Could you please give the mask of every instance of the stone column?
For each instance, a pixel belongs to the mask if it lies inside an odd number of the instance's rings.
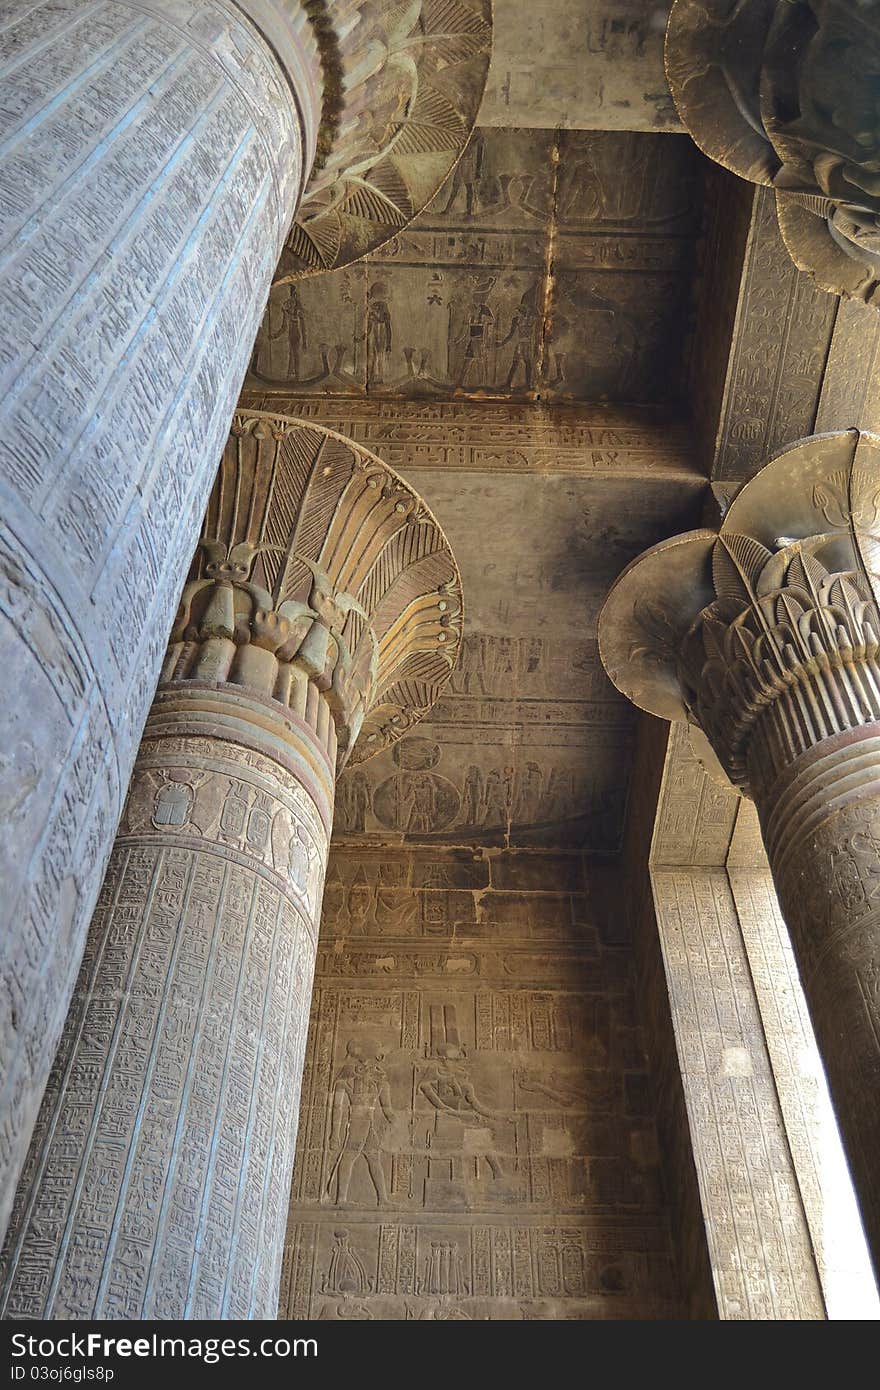
[[[273,272],[314,155],[323,86],[317,44],[299,0],[260,6],[270,39],[247,18],[250,5],[217,0],[62,0],[0,4],[0,128],[3,144],[0,207],[0,536],[0,807],[5,828],[0,848],[0,1227],[2,1231],[59,1035],[167,636]]]
[[[689,720],[707,767],[755,799],[781,908],[791,935],[875,1264],[880,1269],[880,603],[880,437],[851,431],[804,440],[777,457],[738,492],[718,532],[698,531],[664,542],[633,563],[615,584],[600,618],[600,645],[604,663],[614,683],[637,704],[664,718]]]
[[[236,416],[140,750],[70,1013],[18,1192],[4,1258],[3,1315],[40,1318],[274,1318],[277,1304],[335,771],[387,746],[428,709],[451,670],[460,637],[461,595],[456,565],[438,525],[405,483],[365,450],[319,427],[256,413]]]
[[[0,183],[0,502],[0,811],[5,829],[0,846],[0,1227],[2,1231],[64,1017],[171,621],[276,264],[285,278],[346,263],[400,230],[435,193],[464,146],[476,116],[489,57],[489,0],[400,5],[393,0],[38,0],[26,5],[0,0],[0,138],[4,149]]]

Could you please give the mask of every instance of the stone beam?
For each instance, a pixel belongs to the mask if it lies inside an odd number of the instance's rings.
[[[773,194],[717,168],[708,178],[706,238],[699,282],[695,340],[700,346],[692,358],[689,389],[700,461],[725,507],[738,486],[762,467],[765,460],[789,440],[827,430],[853,427],[872,429],[880,425],[880,320],[870,308],[819,290],[790,260],[780,233]]]
[[[480,118],[483,125],[600,130],[680,130],[664,72],[663,40],[670,0],[534,0],[525,6],[518,0],[495,0],[496,37],[488,83]]]
[[[379,454],[394,467],[407,473],[437,468],[453,474],[475,470],[492,474],[608,476],[623,479],[644,477],[692,487],[698,493],[703,478],[689,425],[683,415],[661,407],[613,405],[546,406],[505,401],[393,400],[299,395],[292,391],[246,389],[241,400],[249,408],[287,412],[338,430]]]
[[[880,1309],[850,1180],[791,945],[781,917],[753,805],[711,779],[697,757],[684,728],[644,717],[639,728],[637,777],[647,794],[630,808],[623,862],[628,910],[632,913],[642,1006],[650,1020],[666,1178],[685,1286],[691,1291],[691,1316],[705,1316],[704,1267],[710,1268],[711,1297],[720,1318],[876,1318]]]

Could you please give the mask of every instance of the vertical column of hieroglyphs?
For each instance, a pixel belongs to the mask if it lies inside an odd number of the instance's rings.
[[[762,846],[753,807],[743,801],[727,871],[772,1064],[773,1072],[830,1319],[876,1318],[878,1314],[877,1292],[853,1191],[791,943],[781,913]]]
[[[657,869],[652,874],[656,909],[670,995],[720,1316],[737,1319],[800,1319],[825,1316],[814,1255],[765,1042],[731,892],[723,870]]]
[[[0,858],[4,895],[0,1164],[6,1176],[0,1200],[2,1224],[60,1029],[168,629],[269,282],[309,162],[320,79],[311,38],[302,36],[303,101],[299,106],[279,62],[236,4],[189,0],[45,0],[44,4],[3,4],[0,49],[2,172],[0,204],[0,516],[0,665],[4,682],[0,800],[5,826]]]
[[[780,1106],[775,1071],[768,1047],[737,911],[724,868],[740,803],[732,790],[714,784],[697,760],[683,728],[672,726],[650,852],[652,900],[687,1114],[687,1119],[719,1315],[724,1319],[783,1318],[823,1318],[825,1311],[785,1115]]]

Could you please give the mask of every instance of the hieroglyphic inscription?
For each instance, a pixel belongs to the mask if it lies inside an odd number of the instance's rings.
[[[383,461],[407,474],[425,468],[464,471],[550,473],[661,474],[693,479],[695,486],[701,477],[685,422],[662,409],[594,406],[545,407],[537,404],[455,401],[384,401],[330,398],[323,401],[290,392],[246,390],[242,399],[253,409],[277,410],[333,428],[379,454]]]
[[[879,436],[853,429],[800,440],[767,463],[735,496],[718,529],[693,531],[654,548],[615,583],[600,617],[599,636],[603,659],[617,686],[653,713],[693,725],[708,765],[755,800],[782,913],[788,926],[834,1100],[873,1257],[880,1248],[880,1207],[876,1177],[879,1131],[877,1106],[864,1102],[876,1089],[880,1048],[880,718],[875,635],[880,624],[873,556],[880,535]],[[798,539],[785,534],[791,521]]]
[[[813,1251],[749,972],[732,895],[724,869],[657,869],[652,874],[656,911],[698,1174],[720,1315],[724,1318],[804,1319],[826,1316]]]
[[[165,736],[145,740],[91,931],[81,974],[19,1192],[7,1249],[3,1304],[7,1315],[88,1318],[268,1317],[274,1312],[296,1132],[296,1112],[311,993],[316,931],[326,853],[326,830],[308,795],[266,755],[215,740]]]
[[[0,662],[7,682],[5,747],[17,746],[20,701],[47,708],[40,673],[80,691],[41,719],[35,756],[42,775],[9,831],[9,869],[4,875],[4,978],[14,982],[3,1012],[5,1077],[0,1224],[4,1224],[27,1139],[54,1052],[173,610],[242,375],[253,329],[303,174],[297,111],[275,59],[235,7],[221,0],[89,5],[63,0],[17,10],[3,31],[4,147],[0,296],[6,328],[0,349],[2,512],[10,531],[13,573],[27,600],[0,629]],[[47,626],[23,615],[51,611]]]
[[[880,757],[880,725],[874,722],[818,744],[795,764],[796,778],[780,779],[781,790],[773,805],[764,812],[763,826],[781,911],[789,929],[822,1056],[828,1076],[867,1235],[875,1255],[880,1234],[880,1204],[872,1178],[877,1156],[878,1117],[876,1107],[864,1102],[875,1088],[880,1054],[880,827],[877,768]]]
[[[693,749],[686,726],[673,723],[669,735],[669,746],[651,849],[651,861],[653,865],[718,867],[724,865],[736,823],[740,800],[733,788],[719,785],[708,777]]]
[[[612,933],[577,856],[392,850],[389,855],[351,847],[333,854],[304,1088],[281,1316],[330,1318],[503,1318],[657,1316],[676,1308],[677,1290],[662,1208],[652,1102],[624,950],[606,944]]]
[[[355,437],[369,437],[377,451],[394,457],[432,501],[455,553],[463,555],[466,631],[457,667],[436,705],[417,732],[363,767],[347,771],[339,781],[336,833],[383,843],[440,837],[447,843],[567,843],[606,853],[619,847],[634,718],[602,673],[592,624],[612,577],[640,548],[664,535],[675,515],[695,523],[705,481],[692,465],[681,427],[664,428],[660,414],[648,411],[512,408],[486,403],[315,402],[279,395],[285,409],[305,410],[310,419],[330,419]],[[248,396],[264,404],[274,396]]]
[[[316,279],[291,282],[282,272],[276,279],[251,363],[251,386],[326,395],[437,398],[459,395],[528,401],[614,400],[660,402],[678,396],[686,350],[686,303],[701,203],[701,165],[690,142],[630,131],[484,128],[476,129],[461,159],[430,206],[367,259]]]
[[[487,87],[480,113],[482,123],[492,126],[527,126],[622,130],[678,129],[678,123],[663,69],[663,36],[669,4],[667,0],[648,5],[641,0],[543,0],[524,6],[516,0],[495,0],[495,40]]]
[[[736,867],[729,862],[728,873],[737,911],[786,1129],[815,1252],[829,1317],[838,1319],[879,1318],[880,1306],[855,1199],[835,1121],[831,1101],[788,932],[782,918],[766,858],[761,867]],[[741,819],[756,820],[752,806],[744,802]]]
[[[837,308],[837,300],[817,289],[792,263],[779,232],[773,195],[759,188],[752,207],[752,220],[713,464],[712,475],[720,482],[739,482],[754,474],[778,448],[813,431]],[[834,421],[834,428],[846,427],[855,421]]]

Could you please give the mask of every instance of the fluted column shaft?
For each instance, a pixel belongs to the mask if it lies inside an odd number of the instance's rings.
[[[0,3],[0,320],[0,680],[0,810],[4,823],[0,852],[0,1226],[2,1231],[65,1015],[168,632],[275,265],[312,161],[321,101],[321,73],[315,41],[298,0],[259,3],[251,23],[247,0],[56,0],[27,5]]]

